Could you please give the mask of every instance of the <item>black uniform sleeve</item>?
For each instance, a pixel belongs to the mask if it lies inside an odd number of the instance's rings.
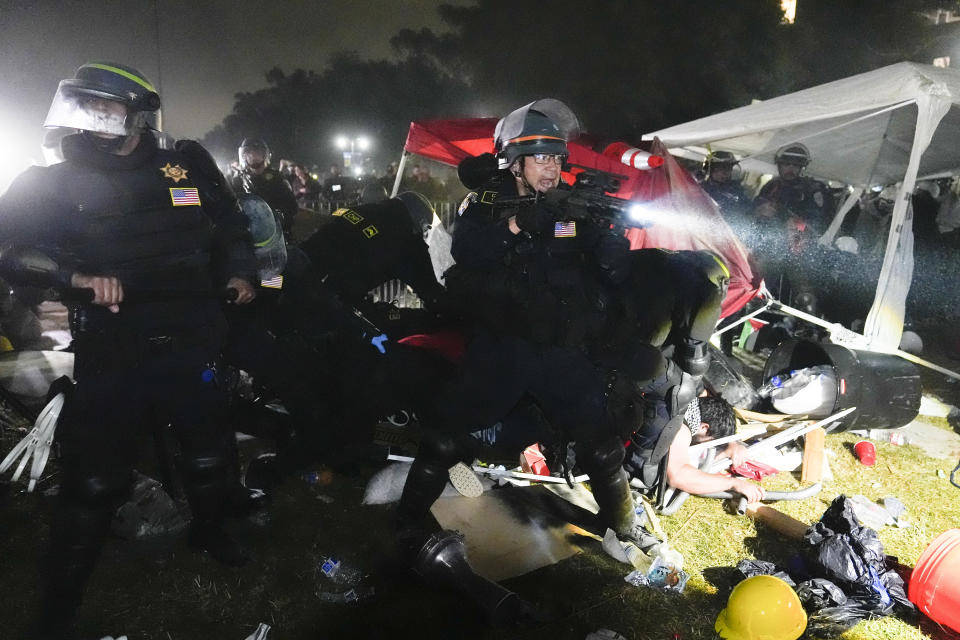
[[[512,251],[519,239],[509,230],[507,219],[495,220],[492,205],[478,201],[475,192],[466,197],[473,200],[457,219],[452,240],[451,253],[456,263],[468,268],[487,268],[503,264],[504,257]]]
[[[214,224],[214,250],[213,254],[215,270],[225,283],[230,277],[239,277],[247,280],[253,284],[257,283],[257,266],[247,220],[241,211],[236,198],[210,154],[199,143],[189,140],[181,140],[176,143],[176,150],[183,154],[197,171],[203,183],[204,197],[203,208]]]
[[[0,199],[0,247],[29,247],[39,250],[55,261],[60,267],[56,274],[51,274],[51,279],[47,286],[69,287],[76,262],[64,250],[65,243],[60,235],[66,226],[58,217],[60,211],[53,193],[46,187],[51,184],[48,168],[31,167],[16,178]],[[28,285],[37,283],[19,282],[15,272],[6,272],[2,275],[14,284]]]
[[[425,301],[428,307],[436,303],[443,292],[443,288],[437,280],[427,245],[420,236],[410,234],[404,241],[403,253],[404,257],[399,263],[399,279],[411,287],[421,300]]]

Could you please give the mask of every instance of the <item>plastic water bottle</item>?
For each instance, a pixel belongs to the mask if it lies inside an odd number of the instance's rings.
[[[781,397],[791,396],[811,382],[817,375],[833,374],[833,367],[829,365],[817,365],[797,370],[792,370],[786,375],[775,376],[765,385],[758,389],[758,394],[762,397],[774,396]]]
[[[758,388],[757,393],[762,397],[769,397],[772,392],[776,389],[781,388],[786,380],[787,380],[797,372],[795,370],[788,373],[774,376],[765,384]]]
[[[872,440],[888,442],[894,445],[900,445],[911,444],[907,436],[903,431],[895,429],[870,429],[867,434],[867,437]]]
[[[364,577],[363,571],[344,565],[340,560],[333,557],[326,557],[318,566],[319,572],[334,583],[352,586],[358,584]]]
[[[641,549],[631,542],[622,543],[624,552],[629,562],[633,565],[635,569],[645,572],[649,569],[653,561],[653,558],[644,553]]]

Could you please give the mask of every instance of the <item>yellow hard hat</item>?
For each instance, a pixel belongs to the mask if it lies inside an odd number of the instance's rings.
[[[807,616],[793,588],[781,579],[766,575],[760,575],[743,580],[733,590],[728,600],[727,606],[717,617],[715,628],[722,638],[729,640],[795,640],[803,634],[807,625]]]

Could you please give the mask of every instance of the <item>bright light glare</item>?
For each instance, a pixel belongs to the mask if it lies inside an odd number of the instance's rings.
[[[361,150],[365,150],[369,148],[370,142],[368,138],[362,136],[356,139],[357,147]]]
[[[0,149],[4,150],[0,157],[0,194],[6,191],[13,179],[33,164],[31,155],[27,150],[29,146],[24,141],[22,136],[11,135],[10,127],[3,126],[0,130]]]
[[[360,166],[356,166],[358,167],[355,167],[354,172],[357,177],[361,176],[363,174],[363,170]]]
[[[634,203],[628,210],[628,216],[631,221],[640,224],[651,224],[648,208],[641,203]]]
[[[346,137],[342,136],[338,136],[335,141],[336,146],[341,150],[345,149],[350,145],[349,141]]]
[[[627,211],[627,215],[630,220],[637,224],[645,227],[660,226],[669,226],[675,228],[681,228],[685,225],[695,221],[678,213],[670,207],[665,208],[652,202],[638,202],[631,205]]]

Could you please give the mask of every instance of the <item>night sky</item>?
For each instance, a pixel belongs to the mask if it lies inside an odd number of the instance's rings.
[[[200,138],[232,110],[234,93],[265,87],[264,72],[276,65],[289,72],[298,67],[320,71],[334,51],[354,50],[363,58],[391,58],[390,38],[402,27],[444,29],[435,9],[443,0],[340,0],[272,2],[260,0],[208,0],[22,1],[0,0],[0,142],[7,154],[28,155],[39,161],[40,128],[59,81],[70,76],[84,62],[95,60],[121,62],[138,68],[159,87],[163,104],[164,128],[176,137]],[[445,0],[447,4],[469,4],[469,0]]]

